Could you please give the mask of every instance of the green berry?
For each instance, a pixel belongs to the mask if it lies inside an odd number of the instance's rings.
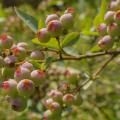
[[[60,20],[64,29],[70,29],[73,25],[73,20],[74,22],[72,14],[68,13],[63,15],[60,17]]]

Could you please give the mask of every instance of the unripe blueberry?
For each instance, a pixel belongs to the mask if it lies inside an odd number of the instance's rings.
[[[44,104],[46,108],[48,108],[49,110],[51,103],[53,103],[54,102],[52,98],[48,98],[50,99],[45,100]]]
[[[1,86],[3,93],[5,93],[7,95],[13,96],[17,95],[17,82],[13,79],[8,79],[10,80],[4,81],[1,85]]]
[[[113,11],[109,11],[105,14],[104,19],[106,23],[106,24],[110,24],[110,23],[114,22],[114,18],[115,12]]]
[[[47,29],[45,28],[43,28],[38,31],[37,36],[40,42],[42,43],[46,43],[50,40],[51,36]]]
[[[107,33],[107,25],[105,23],[101,23],[97,28],[97,30],[99,33],[99,34],[103,36],[104,35]]]
[[[10,101],[11,107],[12,109],[17,112],[21,112],[24,111],[27,106],[27,100],[22,97],[15,97],[17,98],[12,98],[11,103]]]
[[[62,26],[61,22],[57,20],[52,20],[54,21],[50,21],[47,26],[47,30],[50,32],[53,37],[56,37],[60,35],[62,31]]]
[[[26,49],[28,48],[28,44],[25,42],[21,42],[17,44],[17,47],[22,47]]]
[[[58,20],[60,18],[55,14],[50,14],[52,15],[48,15],[45,22],[47,26],[47,24],[51,21],[54,20]]]
[[[24,60],[26,56],[26,49],[22,47],[17,47],[12,49],[13,54],[17,57],[18,60]]]
[[[116,12],[114,18],[116,23],[120,25],[120,10]]]
[[[32,80],[24,79],[20,81],[17,86],[18,93],[22,96],[26,97],[30,97],[33,93],[35,88],[34,84]]]
[[[113,37],[120,36],[120,26],[119,28],[118,24],[114,23],[110,23],[112,24],[108,25],[107,30],[108,34]]]
[[[105,50],[110,49],[112,47],[113,43],[112,38],[108,35],[104,36],[103,39],[102,37],[98,43],[99,47]]]
[[[24,62],[20,67],[26,68],[31,71],[33,70],[33,65],[32,64],[28,62]]]
[[[31,72],[31,78],[33,82],[34,82],[36,86],[38,86],[42,83],[44,82],[46,75],[46,73],[44,71],[40,70],[35,70]]]
[[[4,66],[5,64],[4,60],[2,56],[0,56],[0,68]]]
[[[63,15],[60,17],[60,20],[64,29],[68,29],[72,27],[73,25],[73,20],[74,22],[73,17],[71,13],[68,13]]]
[[[75,96],[72,94],[68,94],[70,93],[66,94],[63,96],[63,101],[66,105],[70,105],[74,104],[75,100]]]
[[[12,55],[5,57],[4,61],[7,66],[12,67],[14,66],[16,61],[16,57]]]
[[[0,44],[3,49],[8,49],[13,45],[13,41],[12,37],[9,36],[5,34],[4,34],[0,36]]]
[[[52,97],[53,100],[61,102],[59,101],[61,101],[63,96],[62,92],[61,92],[57,90],[51,90],[48,94],[49,97]]]
[[[19,67],[15,70],[14,77],[15,79],[19,81],[23,79],[27,79],[30,78],[30,74],[31,74],[30,70],[24,67]]]
[[[30,56],[31,56],[32,59],[39,60],[43,60],[45,57],[43,52],[41,51],[36,51],[38,50],[34,51],[33,51]]]

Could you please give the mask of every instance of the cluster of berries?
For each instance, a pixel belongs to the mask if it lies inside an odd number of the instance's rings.
[[[64,30],[68,30],[68,29],[72,28],[74,19],[73,18],[73,11],[68,10],[59,18],[57,14],[52,14],[47,16],[45,23],[46,24],[46,28],[43,28],[38,31],[37,34],[39,41],[45,43],[49,41],[51,37],[57,37],[61,35]]]
[[[119,39],[120,35],[120,0],[115,0],[117,1],[111,1],[109,5],[108,10],[105,15],[104,18],[105,23],[101,23],[98,27],[98,29],[97,29],[100,35],[101,36],[99,41],[98,43],[99,47],[105,50],[107,50],[111,48],[112,48],[113,44],[114,44],[115,40]]]
[[[4,95],[6,96],[6,95],[10,97],[9,101],[13,110],[18,111],[22,111],[26,108],[27,104],[27,99],[34,93],[35,87],[39,86],[45,80],[46,76],[46,74],[44,70],[36,69],[35,68],[32,63],[31,63],[26,60],[27,56],[27,54],[28,44],[24,42],[18,43],[16,46],[14,43],[13,38],[5,34],[0,36],[0,45],[3,53],[1,53],[0,58],[0,71],[1,69],[0,75],[1,79],[5,80],[0,84],[0,87]],[[43,60],[44,58],[44,53],[40,51],[36,50],[34,52],[33,50],[30,54],[31,59],[36,60]],[[16,63],[21,63],[17,65],[16,64]],[[10,74],[11,73],[13,74]]]
[[[57,119],[55,118],[61,119],[62,113],[63,111],[64,113],[64,108],[65,108],[69,107],[73,105],[76,106],[80,106],[82,101],[80,94],[76,94],[70,93],[67,91],[69,88],[69,84],[67,83],[62,83],[61,86],[62,89],[59,88],[59,90],[52,90],[48,93],[48,97],[50,97],[44,101],[44,106],[45,106],[47,110],[43,113],[45,114],[43,115],[45,120],[52,120]]]

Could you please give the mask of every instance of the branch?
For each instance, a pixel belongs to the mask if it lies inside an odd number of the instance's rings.
[[[63,60],[80,60],[90,58],[99,57],[97,56],[111,55],[116,55],[120,54],[120,50],[115,50],[117,51],[106,51],[94,53],[83,55],[78,56],[80,57],[65,57],[61,58],[63,59],[59,58],[53,61],[54,62],[55,62]]]
[[[101,73],[103,69],[114,59],[117,55],[115,55],[117,54],[113,55],[100,67],[93,75],[93,80],[97,79],[96,78],[100,73],[100,71]]]

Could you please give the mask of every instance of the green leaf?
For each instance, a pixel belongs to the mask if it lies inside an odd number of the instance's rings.
[[[35,44],[46,47],[55,49],[59,49],[59,46],[57,41],[56,38],[51,38],[49,42],[45,43],[41,43],[38,39],[39,38],[36,38],[32,39],[32,42]]]
[[[79,56],[79,53],[74,49],[70,47],[64,47],[63,49],[67,54],[77,57]]]
[[[38,23],[38,29],[40,29],[45,27],[45,24],[43,19],[40,19]]]
[[[32,31],[36,33],[38,29],[38,22],[35,18],[30,15],[29,16],[26,12],[25,14],[24,12],[19,10],[15,8],[15,11],[18,17],[29,27]]]
[[[83,31],[82,34],[85,35],[94,36],[98,36],[99,35],[98,32],[85,31]]]
[[[107,10],[107,7],[109,0],[102,0],[102,4],[101,5],[99,14],[95,17],[94,22],[95,27],[97,27],[100,23],[104,22],[104,16]]]
[[[97,45],[95,46],[91,49],[91,52],[96,52],[101,50],[101,48]]]
[[[66,36],[62,42],[62,47],[70,46],[76,43],[79,39],[80,33],[78,32],[74,32],[70,33]]]

